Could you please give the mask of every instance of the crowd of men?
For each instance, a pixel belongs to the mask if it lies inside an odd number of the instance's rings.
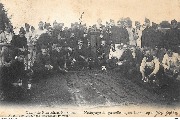
[[[171,27],[166,32],[162,31],[161,26],[155,23],[151,23],[149,19],[145,18],[144,24],[142,26],[139,21],[135,21],[135,27],[134,29],[130,18],[120,19],[116,25],[114,20],[111,20],[104,25],[102,24],[102,20],[98,18],[97,24],[90,26],[86,26],[86,24],[73,23],[70,28],[64,27],[64,23],[57,23],[55,20],[52,26],[48,23],[39,22],[38,27],[40,28],[36,29],[25,22],[25,27],[21,27],[18,35],[15,35],[11,26],[6,26],[5,30],[1,29],[0,34],[1,52],[0,50],[1,62],[1,71],[2,85],[6,86],[4,91],[8,91],[9,89],[6,84],[15,80],[16,79],[20,80],[26,78],[30,78],[36,81],[52,74],[61,72],[65,73],[71,70],[99,69],[104,70],[115,68],[119,68],[122,74],[126,76],[133,76],[133,72],[139,72],[141,75],[144,82],[152,81],[153,82],[157,82],[157,78],[165,78],[162,73],[166,73],[167,75],[171,75],[175,78],[179,75],[180,55],[180,30],[178,29],[176,20],[171,20]],[[29,74],[25,73],[30,70]]]

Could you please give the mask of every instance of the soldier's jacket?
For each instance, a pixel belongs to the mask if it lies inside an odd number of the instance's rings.
[[[53,42],[57,42],[58,40],[58,35],[60,34],[61,37],[64,37],[59,29],[55,28],[52,33],[53,40],[56,40]]]
[[[121,27],[120,28],[116,26],[114,26],[110,29],[111,31],[111,39],[114,44],[121,44],[122,43],[127,44],[129,41],[129,36],[128,32],[125,28]]]
[[[50,60],[54,68],[55,69],[59,67],[57,66],[62,66],[63,65],[65,61],[65,56],[66,58],[65,54],[66,55],[65,51],[63,49],[59,51],[55,50],[52,50],[50,53]]]
[[[42,46],[47,46],[45,47],[51,48],[52,44],[53,40],[54,41],[52,36],[49,36],[48,33],[43,33],[39,38],[37,41],[36,48],[37,48],[37,52],[40,52],[40,50]]]
[[[102,40],[105,40],[108,45],[110,45],[110,33],[109,35],[108,31],[102,31],[101,36],[102,34]]]
[[[135,30],[135,29],[131,27],[127,27],[126,29],[127,29],[129,37],[129,45],[136,45],[136,41],[134,37],[135,32],[134,34]]]
[[[133,57],[131,50],[128,49],[124,51],[119,60],[120,61],[124,61],[124,64],[127,64],[132,66],[134,64],[135,60]]]
[[[24,48],[22,47],[27,48],[27,39],[24,35],[24,37],[20,37],[19,35],[15,36],[14,36],[11,42],[12,45],[16,48]]]
[[[64,59],[68,52],[69,51],[64,49],[66,48],[62,47],[61,50],[57,51],[58,50],[54,50],[50,51],[50,56],[51,60],[54,59],[58,60],[59,59]]]
[[[159,60],[160,62],[161,64],[163,59],[163,58],[166,52],[164,52],[166,51],[162,49],[158,49],[156,56]]]
[[[36,59],[34,65],[34,69],[38,69],[36,70],[41,69],[45,68],[45,65],[50,65],[51,63],[50,59],[50,55],[49,54],[43,55],[41,52],[37,54]]]
[[[82,57],[87,58],[86,49],[86,47],[84,45],[81,49],[77,48],[79,47],[75,48],[73,55],[73,57],[77,60],[81,57],[79,56],[84,56]]]
[[[160,43],[162,43],[163,37],[163,36],[159,31],[155,31],[154,28],[150,27],[149,28],[145,28],[142,33],[142,40],[141,38],[142,42],[142,47],[146,46],[147,47],[155,48],[156,46],[160,46]]]
[[[0,75],[1,74],[2,83],[1,83],[4,90],[6,89],[8,92],[11,88],[12,83],[16,82],[20,79],[22,80],[26,77],[26,73],[24,69],[24,63],[17,60],[13,60],[10,65],[9,67],[5,66],[2,67],[1,71]]]
[[[78,43],[77,39],[73,37],[67,40],[69,41],[67,42],[70,48],[71,47],[73,49],[75,49],[77,47]]]
[[[107,45],[103,46],[101,45],[97,50],[98,56],[100,56],[104,58],[104,57],[107,58],[108,58],[108,57],[110,50],[109,46]]]
[[[136,59],[136,64],[140,65],[144,56],[142,52],[138,49],[136,49],[136,54],[135,61]],[[139,65],[139,67],[140,67],[140,66]]]
[[[87,46],[86,49],[86,55],[88,58],[92,58],[94,53],[92,53],[91,48],[91,46]]]
[[[24,68],[25,68],[24,62],[21,62],[16,59],[14,61],[13,59],[13,63],[12,61],[10,68],[11,66],[11,76],[13,81],[15,81],[19,79],[24,79],[26,77],[26,73]]]

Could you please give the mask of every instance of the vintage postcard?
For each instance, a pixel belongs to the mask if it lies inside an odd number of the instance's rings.
[[[109,117],[171,117],[178,118],[180,115],[180,27],[180,0],[81,0],[0,0],[0,117],[11,117],[9,118],[26,117],[36,118],[43,117]]]

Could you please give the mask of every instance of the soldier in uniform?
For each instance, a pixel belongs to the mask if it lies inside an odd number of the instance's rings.
[[[28,29],[30,29],[30,25],[26,23],[25,24],[26,33],[25,36],[27,40],[28,51],[31,52],[27,55],[29,56],[26,56],[26,65],[28,66],[26,66],[29,70],[32,66],[32,62],[33,58],[32,59],[33,55],[33,48],[34,50],[33,46],[34,48],[32,38],[32,32]]]
[[[111,39],[113,43],[113,44],[117,44],[120,45],[121,43],[126,44],[129,42],[129,35],[127,30],[125,30],[127,29],[123,27],[123,22],[125,21],[119,21],[119,25],[120,24],[118,28],[117,26],[111,27],[110,31],[111,29]]]
[[[37,53],[39,53],[42,46],[46,46],[49,50],[51,50],[52,42],[55,42],[53,38],[52,33],[53,29],[50,27],[49,26],[47,33],[43,33],[39,38],[37,41],[36,45],[37,51]]]
[[[12,40],[14,35],[12,31],[12,28],[10,26],[6,26],[4,33],[5,33],[6,43],[9,43],[7,44],[11,43]]]
[[[141,27],[140,22],[136,21],[135,22],[135,27],[136,25],[134,37],[137,42],[137,45],[140,49],[141,47],[141,40],[143,28]]]
[[[25,82],[26,74],[25,70],[24,61],[25,52],[24,52],[20,50],[18,50],[18,52],[14,58],[14,56],[13,47],[12,49],[10,45],[9,47],[3,48],[1,52],[2,61],[3,65],[1,71],[1,77],[2,81],[1,81],[4,98],[7,99],[13,96],[12,94],[14,91],[13,87],[13,83],[22,81],[23,79],[23,83]]]
[[[135,30],[132,26],[132,20],[131,22],[130,18],[126,18],[125,22],[125,26],[128,32],[129,36],[129,40],[128,44],[131,45],[135,46],[136,44],[136,40],[134,38]]]
[[[179,87],[177,83],[176,84],[176,80],[179,74],[180,66],[180,62],[177,57],[175,53],[171,50],[169,49],[166,54],[165,54],[163,59],[162,62],[163,69],[164,75],[164,79],[162,81],[163,85],[168,86],[166,87],[165,87],[167,92],[168,92],[167,96],[166,95],[163,97],[167,97],[170,100],[171,103],[173,99],[174,100],[177,100],[179,95],[179,93],[176,89],[180,88]]]
[[[106,66],[108,58],[109,58],[109,52],[110,48],[109,47],[104,40],[102,42],[101,40],[101,45],[97,51],[98,55],[99,63],[100,66]]]
[[[78,47],[74,50],[73,57],[75,62],[76,60],[76,67],[80,69],[82,69],[86,67],[87,67],[88,63],[87,65],[88,60],[86,52],[86,47],[84,45],[82,40],[79,40],[78,43]]]
[[[36,35],[36,39],[40,39],[38,38],[42,35],[40,34],[46,33],[47,30],[44,29],[44,24],[41,20],[38,25],[40,27],[35,31]]]
[[[170,50],[168,50],[166,54],[164,56],[162,61],[162,65],[164,69],[165,72],[167,72],[171,73],[172,76],[176,79],[176,78],[178,75],[180,68],[180,60],[179,62],[177,55],[176,57],[176,53],[175,53]]]
[[[15,37],[14,38],[11,42],[11,44],[14,48],[15,50],[15,54],[17,54],[19,50],[23,51],[24,53],[26,50],[26,53],[28,49],[27,42],[27,38],[25,36],[25,31],[23,27],[21,27],[19,33],[19,35]]]
[[[52,73],[52,68],[53,68],[50,58],[50,54],[48,52],[48,47],[44,45],[42,45],[41,48],[41,52],[38,53],[36,57],[36,59],[32,68],[34,74],[33,76],[33,80],[35,81],[46,77]]]
[[[151,48],[159,48],[160,49],[162,47],[163,39],[164,38],[163,33],[159,30],[158,29],[158,24],[157,24],[153,22],[152,23],[152,28],[153,28],[151,40]]]
[[[145,19],[145,24],[146,28],[143,30],[142,34],[141,43],[142,47],[150,47],[152,43],[151,38],[152,40],[152,34],[154,30],[153,29],[150,25],[150,20],[146,18]]]
[[[165,46],[166,49],[171,49],[173,52],[178,53],[179,53],[180,49],[180,30],[178,29],[177,22],[176,20],[172,20],[171,23],[171,29],[166,32],[165,39],[166,40],[165,43],[166,43]]]
[[[50,55],[52,66],[54,66],[54,68],[53,69],[58,72],[58,71],[62,71],[67,72],[65,64],[66,60],[65,62],[66,56],[66,52],[64,48],[65,47],[62,47],[58,42],[57,44],[53,44],[53,47],[50,53]]]
[[[127,45],[124,45],[123,48],[123,52],[119,59],[118,63],[120,70],[122,70],[123,75],[125,76],[129,76],[130,72],[131,74],[132,72],[135,67],[135,59],[136,55],[135,54],[135,46],[129,47],[129,49]]]
[[[156,77],[158,73],[160,68],[160,63],[157,57],[155,56],[154,55],[151,49],[149,48],[148,48],[145,53],[144,58],[143,58],[141,63],[140,70],[142,76],[142,80],[145,82],[153,82],[151,81],[155,82],[155,75]]]

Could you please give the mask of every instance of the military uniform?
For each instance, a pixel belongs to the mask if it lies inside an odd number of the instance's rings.
[[[1,82],[2,88],[4,95],[5,98],[8,98],[13,96],[12,93],[14,92],[13,85],[14,82],[18,82],[19,80],[23,80],[23,84],[25,82],[26,74],[25,70],[24,59],[22,59],[22,61],[17,60],[19,59],[14,59],[13,50],[12,48],[12,50],[8,48],[4,51],[3,51],[2,55],[3,61],[3,65],[1,69],[1,80],[2,80]],[[18,56],[22,54],[18,54],[22,52],[20,50],[17,55],[16,53],[17,57]]]
[[[125,49],[121,56],[119,60],[120,63],[121,61],[122,65],[118,66],[120,67],[120,70],[122,70],[123,75],[127,76],[126,75],[128,76],[130,72],[134,69],[136,64],[135,63],[135,56],[133,56],[133,54],[131,50],[130,49],[126,49],[126,51]]]
[[[159,71],[160,67],[160,63],[157,57],[150,55],[145,55],[141,63],[140,70],[140,71],[142,75],[142,81],[143,79],[145,83],[146,82],[148,81],[148,79],[153,79],[154,78],[155,80],[154,75],[156,75]],[[147,79],[145,78],[149,78]]]
[[[176,53],[172,53],[172,55],[169,55],[166,53],[163,58],[162,63],[162,65],[165,71],[167,71],[167,70],[172,72],[172,74],[175,74],[174,72],[178,72],[176,74],[179,73],[180,68],[179,70],[180,66],[180,62],[175,54]]]
[[[73,59],[74,57],[76,61],[76,67],[79,68],[87,67],[88,63],[87,65],[88,58],[87,60],[86,47],[84,46],[80,47],[79,45],[74,51],[73,55]]]
[[[115,26],[114,26],[110,29],[111,31],[111,39],[114,45],[115,44],[122,44],[120,43],[127,44],[129,41],[129,36],[128,32],[125,28],[121,27],[120,28]]]
[[[48,33],[45,33],[41,35],[37,41],[36,45],[37,51],[37,53],[39,53],[42,46],[46,46],[50,51],[52,44],[53,40],[54,41],[52,36],[49,36]]]
[[[34,80],[41,79],[48,76],[52,71],[51,72],[52,66],[50,58],[50,55],[48,53],[44,54],[41,53],[43,52],[39,52],[36,57],[36,59],[32,68],[32,69],[34,72],[33,78]]]
[[[131,27],[127,27],[126,29],[127,29],[129,36],[129,40],[128,44],[131,45],[137,46],[136,45],[136,40],[134,39],[135,29]]]
[[[177,53],[180,53],[180,30],[177,28],[173,28],[175,29],[171,29],[167,31],[165,37],[165,42],[164,40],[165,44],[165,48],[167,49],[170,49]]]
[[[108,45],[101,45],[97,51],[99,60],[99,64],[102,66],[105,66],[109,57],[109,51],[110,49]]]

